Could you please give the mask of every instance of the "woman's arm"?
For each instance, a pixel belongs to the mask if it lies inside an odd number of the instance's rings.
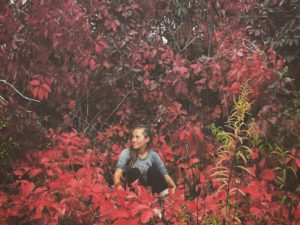
[[[166,170],[165,166],[158,153],[154,152],[153,157],[154,155],[154,162],[157,167],[158,167],[159,171],[163,174],[164,178],[166,181],[169,187],[172,189],[173,193],[174,193],[176,189],[176,185],[172,178],[168,175],[167,168]]]
[[[114,176],[114,186],[118,188],[122,187],[121,184],[121,175],[122,177],[123,170],[119,168],[118,167],[115,171]]]
[[[114,186],[118,188],[122,188],[121,181],[121,177],[124,169],[129,159],[129,149],[124,149],[121,153],[118,160],[116,167],[116,168],[113,179],[114,181]]]
[[[172,178],[167,174],[165,174],[164,177],[167,183],[173,192],[174,193],[176,189],[176,185]]]

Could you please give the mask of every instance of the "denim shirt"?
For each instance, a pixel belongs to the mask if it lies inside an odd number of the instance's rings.
[[[138,157],[132,166],[132,168],[136,168],[139,169],[143,177],[146,177],[148,169],[152,166],[156,166],[163,175],[168,174],[167,170],[165,167],[163,162],[158,154],[159,153],[157,153],[150,149],[149,151],[148,149],[148,154],[146,158],[144,159],[140,159],[142,158]],[[125,148],[121,153],[118,161],[116,167],[121,169],[124,170],[130,158],[130,152],[129,148]]]

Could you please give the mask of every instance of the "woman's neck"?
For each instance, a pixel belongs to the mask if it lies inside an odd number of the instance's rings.
[[[139,157],[143,159],[147,157],[148,152],[147,149],[140,149],[138,152]]]

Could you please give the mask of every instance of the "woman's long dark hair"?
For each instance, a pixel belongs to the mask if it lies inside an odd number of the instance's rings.
[[[139,125],[134,127],[134,129],[132,129],[132,131],[136,129],[143,129],[143,134],[145,138],[149,137],[150,139],[150,140],[147,144],[147,148],[149,148],[151,144],[151,132],[150,128],[146,125],[142,124]],[[126,166],[127,169],[131,168],[137,159],[138,155],[137,151],[131,147],[130,146],[129,153],[130,151],[129,155],[130,153],[130,158]]]

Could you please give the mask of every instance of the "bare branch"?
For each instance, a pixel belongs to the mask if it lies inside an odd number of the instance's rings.
[[[104,110],[100,110],[93,118],[87,125],[87,127],[83,130],[86,131],[87,131],[92,124],[97,118]]]
[[[111,82],[116,81],[130,74],[131,71],[129,71],[129,72],[119,77],[105,81],[102,83],[105,84]]]
[[[185,48],[184,46],[181,50],[180,48],[180,52],[184,51],[187,47],[195,41],[195,39],[199,38],[198,37],[194,37],[193,39],[188,42],[185,46]]]
[[[0,97],[0,103],[4,105],[7,105],[7,101],[1,96]]]
[[[180,48],[178,44],[177,40],[170,28],[168,27],[169,32],[174,40],[175,43],[178,50],[180,50]]]
[[[103,122],[100,128],[100,130],[102,130],[104,125],[105,125],[105,124],[109,119],[117,110],[123,103],[131,92],[135,89],[134,88],[133,86],[126,94],[122,100],[121,101],[116,107],[110,114]]]
[[[4,82],[3,83],[8,85],[13,88],[15,92],[16,92],[22,97],[27,100],[37,102],[41,102],[39,100],[33,99],[25,96],[19,91],[11,84],[9,83],[5,80],[0,80],[0,82]]]

